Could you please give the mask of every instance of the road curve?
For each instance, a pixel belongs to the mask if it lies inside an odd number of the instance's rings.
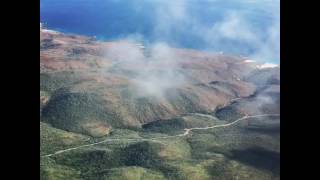
[[[139,138],[131,139],[121,139],[117,138],[113,139],[107,139],[99,142],[83,145],[75,147],[57,151],[51,154],[40,156],[43,157],[48,157],[52,156],[66,152],[82,148],[96,145],[108,142],[115,141],[125,140],[140,141],[153,140],[162,139],[166,139],[176,137],[181,137],[189,135],[189,133],[193,130],[204,130],[222,127],[226,127],[231,126],[243,120],[250,118],[260,117],[271,116],[280,116],[280,114],[262,114],[260,115],[246,115],[230,123],[212,126],[205,127],[201,127],[189,128],[184,129],[184,133],[178,134],[179,135],[168,136],[153,138],[143,138],[137,139]]]

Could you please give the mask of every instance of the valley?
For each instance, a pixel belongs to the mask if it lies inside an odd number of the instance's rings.
[[[67,34],[40,28],[40,179],[128,179],[132,180],[173,179],[189,180],[224,179],[280,179],[280,66],[263,68],[258,62],[247,62],[245,58],[170,47],[164,44],[157,44],[143,48],[130,41],[98,41],[90,37]]]

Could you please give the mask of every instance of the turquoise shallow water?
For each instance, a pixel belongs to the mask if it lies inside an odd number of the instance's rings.
[[[40,5],[40,21],[44,23],[46,27],[64,32],[94,36],[102,40],[112,40],[126,38],[142,41],[146,45],[156,42],[165,42],[171,46],[196,49],[208,51],[223,52],[260,58],[264,61],[274,63],[279,63],[279,55],[280,51],[279,46],[279,1],[275,0],[258,0],[254,1],[244,0],[177,0],[173,1],[157,0],[41,0]]]

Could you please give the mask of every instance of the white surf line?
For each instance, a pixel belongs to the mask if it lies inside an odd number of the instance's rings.
[[[258,117],[271,116],[280,116],[280,114],[262,114],[260,115],[254,115],[250,116],[246,115],[245,116],[234,121],[230,123],[212,126],[207,127],[203,127],[189,128],[184,129],[185,132],[181,134],[170,136],[161,137],[153,138],[145,138],[137,139],[139,138],[131,139],[121,139],[117,138],[113,139],[108,139],[98,142],[95,143],[78,146],[73,148],[69,148],[64,150],[60,150],[54,153],[42,156],[40,157],[48,157],[63,153],[69,151],[75,150],[81,148],[86,147],[113,141],[126,140],[131,140],[136,141],[134,140],[144,141],[149,140],[166,139],[176,137],[181,137],[186,136],[193,130],[204,130],[216,128],[221,127],[227,127],[233,125],[242,120],[244,120],[250,118]]]

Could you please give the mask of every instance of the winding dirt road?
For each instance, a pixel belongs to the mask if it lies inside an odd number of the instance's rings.
[[[154,138],[143,138],[127,139],[121,138],[107,139],[99,142],[83,145],[75,147],[57,151],[57,152],[51,154],[40,156],[43,157],[48,157],[52,156],[66,152],[82,148],[96,145],[108,142],[115,141],[125,140],[128,141],[144,141],[149,140],[166,139],[176,137],[183,137],[189,135],[189,133],[193,130],[204,130],[222,127],[226,127],[231,126],[243,120],[250,118],[262,117],[269,116],[280,116],[280,114],[262,114],[260,115],[245,115],[245,116],[234,121],[230,123],[212,126],[205,127],[201,127],[189,128],[184,129],[185,132],[177,135],[160,137]]]

